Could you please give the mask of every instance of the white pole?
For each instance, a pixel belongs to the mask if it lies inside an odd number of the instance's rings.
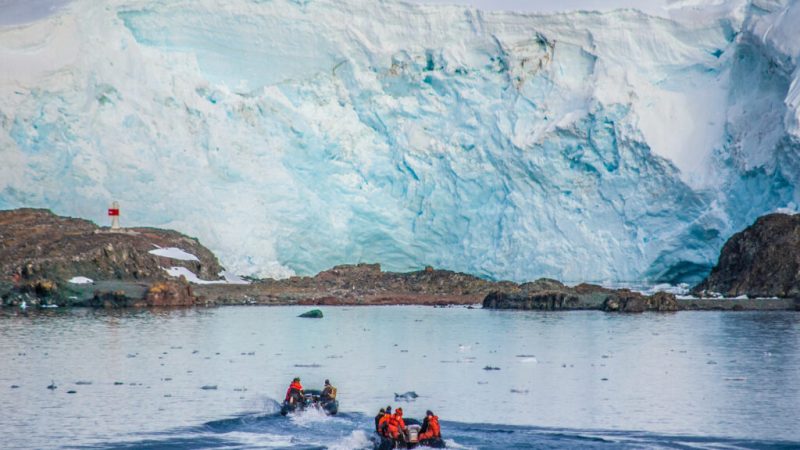
[[[115,210],[117,214],[111,215],[112,219],[111,228],[112,229],[116,230],[121,228],[119,218],[119,204],[116,200],[112,204],[111,209]]]

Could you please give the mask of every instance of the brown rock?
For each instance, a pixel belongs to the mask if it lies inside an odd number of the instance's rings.
[[[150,228],[132,228],[115,231],[100,227],[86,220],[58,216],[47,210],[37,209],[18,209],[0,212],[0,277],[22,284],[27,280],[47,279],[56,282],[54,289],[58,288],[59,282],[79,275],[98,280],[166,280],[170,278],[162,267],[183,266],[205,279],[216,279],[223,269],[213,254],[194,239],[173,231]],[[178,247],[198,257],[199,261],[178,261],[148,253],[156,247]]]
[[[198,303],[198,298],[193,295],[191,285],[184,283],[179,283],[168,281],[166,282],[159,282],[152,285],[148,290],[144,299],[147,306],[167,307],[182,306],[193,306]]]

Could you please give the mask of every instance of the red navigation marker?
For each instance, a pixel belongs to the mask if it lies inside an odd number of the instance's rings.
[[[121,229],[119,219],[120,221],[120,206],[118,202],[114,201],[111,206],[108,210],[108,216],[112,219],[111,228],[112,230],[116,230]]]

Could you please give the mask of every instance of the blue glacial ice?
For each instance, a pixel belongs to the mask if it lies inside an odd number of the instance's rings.
[[[54,16],[24,26],[0,27],[0,207],[37,206],[103,223],[106,206],[114,198],[122,203],[124,224],[171,227],[202,239],[232,272],[276,277],[313,273],[339,263],[381,262],[386,269],[407,270],[429,265],[498,278],[522,280],[545,276],[571,281],[695,281],[709,270],[726,238],[766,212],[800,204],[800,32],[800,3],[756,0],[677,11],[673,18],[652,17],[633,10],[545,15],[490,12],[455,6],[422,6],[387,0],[251,0],[109,1],[76,0]]]

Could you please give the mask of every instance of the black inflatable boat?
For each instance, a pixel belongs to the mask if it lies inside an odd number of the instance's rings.
[[[377,450],[406,449],[411,449],[419,447],[438,448],[446,448],[446,444],[442,438],[436,438],[423,440],[419,440],[418,436],[420,435],[421,423],[415,419],[409,418],[403,418],[407,428],[404,434],[404,439],[397,440],[385,437],[376,432],[373,436],[373,448]]]
[[[321,394],[321,390],[309,389],[304,390],[305,395],[302,401],[298,401],[292,402],[284,401],[282,405],[280,413],[285,416],[287,414],[305,410],[311,408],[315,408],[324,412],[328,415],[334,415],[338,413],[338,408],[339,404],[338,400],[332,400],[324,401],[320,398]]]

